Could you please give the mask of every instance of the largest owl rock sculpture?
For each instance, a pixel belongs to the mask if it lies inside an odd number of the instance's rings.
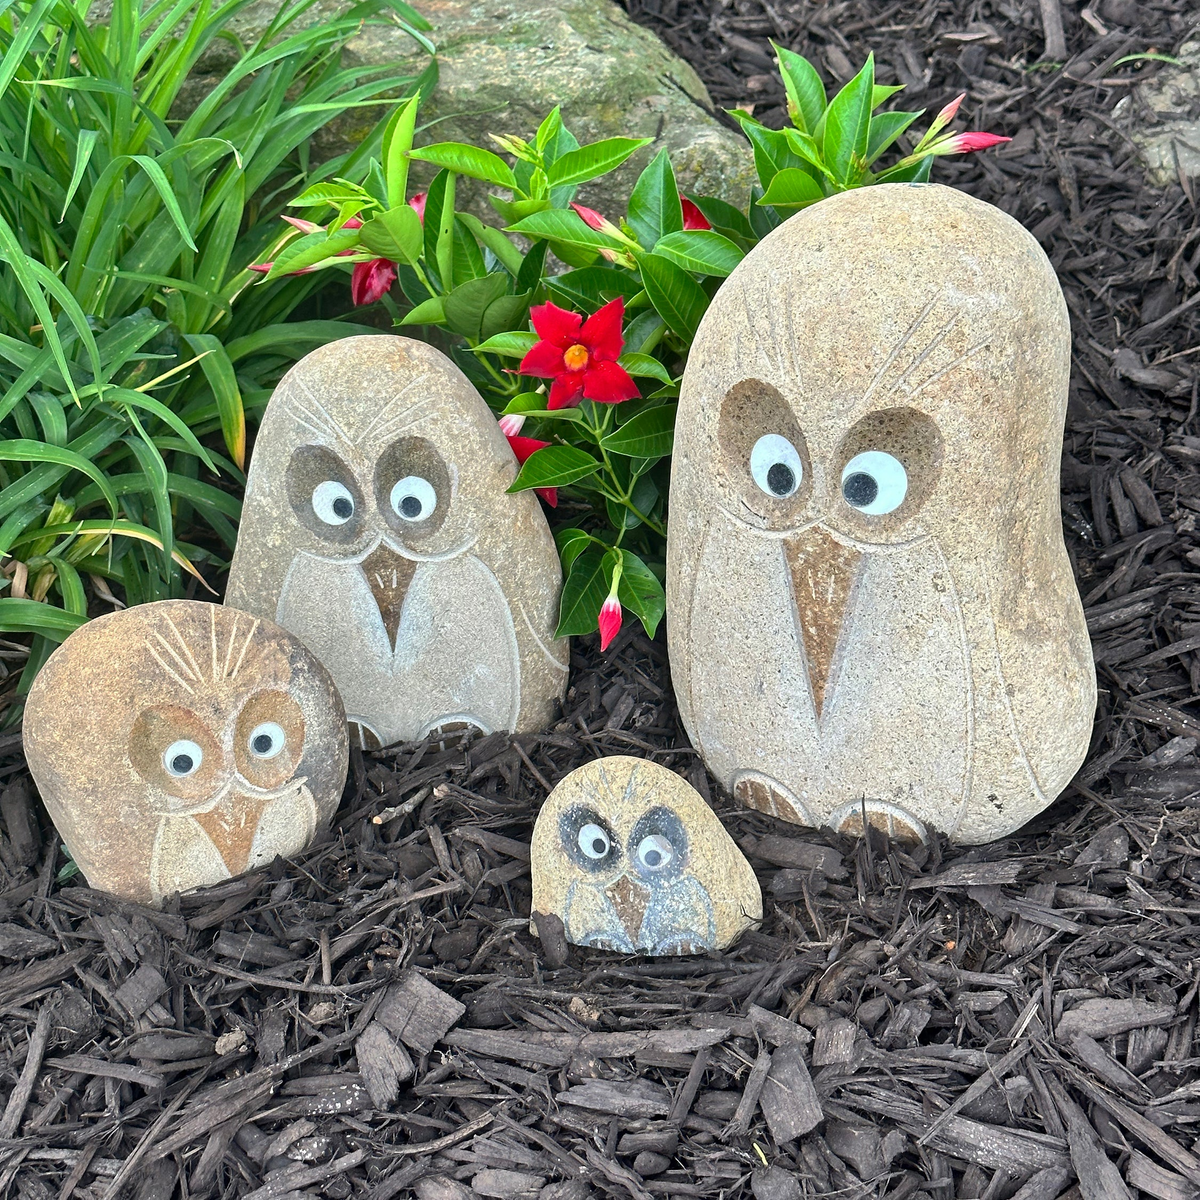
[[[927,185],[880,185],[826,199],[777,227],[729,276],[700,326],[683,381],[674,452],[667,585],[671,671],[686,728],[714,774],[748,805],[798,823],[861,831],[863,821],[908,840],[934,827],[967,844],[987,841],[1015,829],[1052,801],[1076,772],[1088,745],[1097,691],[1086,629],[1062,536],[1058,484],[1071,348],[1067,312],[1054,272],[1034,238],[1003,212],[954,189]]]
[[[298,640],[274,624],[226,607],[191,601],[163,601],[109,614],[80,627],[52,654],[30,689],[22,733],[28,764],[56,827],[90,884],[133,901],[157,903],[169,893],[219,881],[303,849],[337,808],[346,776],[349,752],[344,712],[330,676]]]
[[[543,729],[566,685],[566,643],[553,640],[562,570],[548,526],[532,493],[505,494],[517,471],[514,457],[481,396],[449,359],[424,342],[383,335],[348,338],[311,352],[284,377],[268,405],[257,439],[226,599],[232,605],[277,621],[298,636],[333,673],[357,736],[365,747],[420,738],[435,730],[466,725],[486,731]]]

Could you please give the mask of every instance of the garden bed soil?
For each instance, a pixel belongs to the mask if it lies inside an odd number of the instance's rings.
[[[1015,135],[1003,151],[938,165],[934,175],[1003,207],[1036,233],[1061,275],[1074,323],[1075,355],[1063,477],[1063,518],[1096,649],[1101,701],[1089,760],[1062,800],[1021,832],[991,846],[906,848],[790,827],[736,807],[708,780],[679,726],[662,643],[628,627],[607,655],[578,639],[563,719],[546,735],[400,747],[354,758],[345,802],[329,836],[302,858],[145,911],[56,878],[65,858],[28,784],[15,735],[0,740],[5,836],[0,850],[0,1197],[390,1197],[576,1200],[815,1195],[1004,1198],[1195,1196],[1200,1184],[1200,1056],[1196,1045],[1200,895],[1200,541],[1199,312],[1200,228],[1192,181],[1152,190],[1110,113],[1144,65],[1117,61],[1129,53],[1177,48],[1189,3],[1106,0],[1085,11],[1057,3],[630,2],[705,78],[718,105],[752,102],[770,124],[783,119],[767,39],[774,36],[842,79],[873,47],[881,80],[907,82],[909,106],[937,107],[965,89],[967,126]],[[645,755],[683,773],[710,799],[759,872],[766,920],[727,954],[658,961],[542,944],[528,933],[530,826],[548,789],[577,764],[609,752]],[[1022,69],[1043,54],[1042,9],[1066,20],[1067,68]]]

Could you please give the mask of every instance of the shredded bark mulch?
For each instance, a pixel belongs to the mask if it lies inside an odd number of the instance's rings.
[[[1188,0],[1071,5],[949,0],[914,3],[630,0],[630,8],[698,69],[720,106],[749,103],[772,125],[784,119],[767,38],[805,53],[835,82],[875,49],[881,80],[907,83],[906,101],[934,110],[964,89],[969,127],[1014,134],[1004,151],[939,165],[935,176],[1000,205],[1032,229],[1059,269],[1074,322],[1075,360],[1063,479],[1063,517],[1094,640],[1102,696],[1091,755],[1069,792],[1028,828],[997,844],[965,850],[938,841],[916,850],[789,827],[738,808],[713,788],[679,727],[662,643],[628,629],[607,656],[577,641],[564,717],[547,735],[401,747],[356,758],[333,832],[301,858],[146,911],[58,877],[66,861],[29,783],[14,734],[0,740],[0,1194],[25,1200],[181,1197],[558,1200],[817,1195],[1182,1200],[1200,1194],[1200,1055],[1196,1043],[1200,894],[1200,583],[1198,390],[1200,231],[1192,180],[1150,188],[1112,110],[1157,63],[1125,55],[1177,49],[1196,22]],[[529,833],[547,790],[579,763],[606,753],[644,754],[683,773],[710,799],[757,869],[767,906],[763,926],[726,955],[650,961],[581,950],[530,936]],[[1038,63],[1054,25],[1062,19],[1066,66]]]

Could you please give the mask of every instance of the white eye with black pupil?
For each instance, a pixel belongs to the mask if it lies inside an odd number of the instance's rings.
[[[897,458],[883,451],[867,451],[854,456],[846,465],[842,474],[842,490],[844,498],[850,506],[867,515],[882,515],[894,511],[903,501],[907,493],[907,472]]]
[[[594,823],[587,823],[580,829],[577,839],[578,846],[584,855],[590,859],[595,860],[603,859],[608,853],[610,848],[610,841],[607,833],[602,827]]]
[[[193,740],[181,739],[169,744],[163,755],[163,763],[168,774],[175,778],[185,778],[191,776],[200,768],[203,758],[203,751]]]
[[[430,516],[436,507],[437,497],[433,486],[426,480],[417,476],[408,476],[398,481],[392,488],[390,499],[394,511],[403,520],[414,522],[422,520]]]
[[[785,498],[794,494],[802,483],[803,471],[799,454],[790,441],[778,434],[768,434],[759,438],[752,449],[750,457],[750,470],[755,483],[764,493],[775,498]]]
[[[325,480],[315,488],[312,495],[312,504],[314,512],[321,521],[332,526],[344,525],[354,514],[354,500],[349,490],[342,483],[332,480]]]
[[[669,839],[659,833],[642,838],[637,847],[636,855],[640,864],[650,870],[660,870],[668,866],[673,859],[675,854],[674,848]]]
[[[252,755],[260,759],[270,759],[276,757],[284,748],[286,741],[286,736],[281,726],[273,722],[265,722],[255,727],[249,737],[249,748]]]

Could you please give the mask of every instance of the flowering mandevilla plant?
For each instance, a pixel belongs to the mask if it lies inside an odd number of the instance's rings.
[[[533,489],[550,508],[565,576],[558,635],[598,632],[607,650],[629,609],[652,637],[664,613],[664,552],[670,458],[680,377],[698,326],[717,287],[757,242],[789,215],[838,192],[875,183],[926,180],[934,157],[983,149],[1009,139],[988,133],[948,133],[963,96],[945,106],[918,140],[906,134],[922,112],[876,111],[901,88],[875,84],[873,59],[830,100],[813,65],[799,55],[775,46],[788,98],[789,129],[771,130],[743,111],[733,110],[752,146],[759,182],[745,211],[713,196],[681,196],[665,150],[650,160],[632,189],[624,216],[616,219],[575,201],[577,188],[614,171],[649,141],[614,137],[581,146],[554,109],[531,138],[493,135],[492,141],[511,161],[488,149],[449,141],[413,149],[418,95],[398,107],[384,134],[382,162],[373,162],[362,185],[339,179],[311,187],[291,203],[334,211],[325,225],[292,219],[271,261],[259,267],[266,278],[326,268],[350,269],[354,303],[383,302],[403,327],[436,328],[454,336],[454,357],[493,407],[520,467],[510,491]],[[504,223],[503,230],[456,208],[457,180],[463,176],[490,186],[487,200]],[[406,184],[413,159],[437,168],[427,191],[409,198]],[[895,163],[877,166],[903,137],[909,143]],[[402,304],[391,295],[398,280]]]

